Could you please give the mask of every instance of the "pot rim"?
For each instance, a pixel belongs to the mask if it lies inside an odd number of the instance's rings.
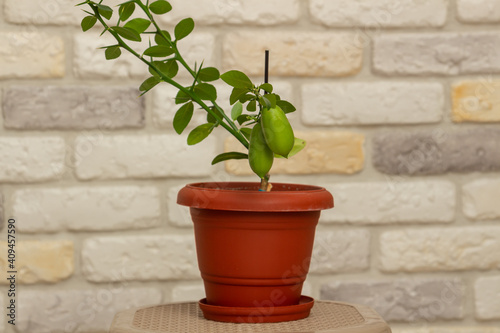
[[[260,183],[254,182],[201,182],[188,184],[179,191],[177,199],[178,204],[195,208],[234,211],[279,212],[318,211],[334,207],[333,197],[325,188],[318,186],[287,183],[272,183],[273,187],[273,191],[267,192],[259,191]]]

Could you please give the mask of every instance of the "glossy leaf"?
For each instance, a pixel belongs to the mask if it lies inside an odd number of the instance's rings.
[[[254,100],[250,101],[247,105],[246,109],[251,112],[256,111],[256,102],[257,101]]]
[[[201,83],[199,84],[194,86],[194,92],[203,100],[208,100],[213,101],[217,99],[217,93],[216,89],[213,85],[206,83]]]
[[[176,25],[174,29],[174,33],[176,40],[180,40],[186,37],[193,31],[194,27],[194,22],[192,18],[187,18],[182,20]]]
[[[263,102],[262,104],[266,106],[268,108],[272,108],[276,107],[276,97],[275,95],[270,93],[271,94],[267,94],[262,97]]]
[[[220,76],[220,74],[219,70],[213,67],[206,67],[208,68],[203,68],[199,73],[198,77],[201,81],[208,82],[218,80]]]
[[[259,86],[259,88],[267,92],[268,93],[272,93],[273,91],[273,87],[272,85],[268,83],[264,83]]]
[[[108,6],[100,4],[95,5],[97,6],[99,14],[108,20],[111,19],[113,12],[112,8],[111,8]]]
[[[121,21],[126,21],[133,13],[135,9],[135,3],[133,2],[130,2],[120,5],[119,10],[119,16]]]
[[[189,134],[187,140],[188,145],[194,145],[204,140],[212,131],[214,127],[212,123],[207,123],[199,126],[192,130]]]
[[[247,88],[249,89],[253,87],[253,85],[251,81],[248,77],[247,75],[242,72],[236,70],[232,70],[220,75],[221,79],[229,85],[235,88]]]
[[[122,37],[129,40],[134,41],[140,42],[141,41],[141,37],[139,33],[138,34],[135,30],[128,28],[115,26],[110,28],[117,33]]]
[[[152,57],[166,57],[174,53],[174,51],[171,47],[162,45],[157,45],[150,47],[144,51],[144,55]]]
[[[154,61],[153,63],[159,70],[161,72],[166,76],[170,78],[174,78],[178,71],[178,65],[176,61],[174,60],[170,60],[166,62],[158,61]],[[156,71],[151,68],[150,67],[149,71],[152,75],[160,77],[160,76]]]
[[[232,105],[239,100],[240,97],[248,91],[248,89],[244,88],[233,88],[232,92],[230,96],[230,105]]]
[[[181,134],[188,125],[191,120],[193,115],[194,107],[192,102],[191,102],[184,104],[176,113],[173,120],[173,126],[175,130],[178,134]]]
[[[81,23],[81,27],[84,32],[90,29],[96,24],[97,20],[97,18],[93,16],[88,16],[84,17]]]
[[[236,102],[232,108],[231,113],[231,117],[234,121],[235,120],[241,115],[243,110],[243,106],[240,102]]]
[[[135,30],[138,34],[140,34],[147,30],[151,23],[149,20],[141,18],[136,18],[127,22],[124,26],[124,28],[127,28]]]
[[[250,116],[245,114],[242,115],[237,118],[237,120],[240,126],[244,123],[250,121],[254,119]]]
[[[217,120],[211,113],[207,113],[207,118],[206,118],[208,123],[210,123],[218,125],[218,121]],[[221,120],[223,117],[223,116],[219,109],[212,107],[211,109]]]
[[[161,45],[169,46],[171,45],[169,41],[171,38],[170,34],[167,31],[163,30],[162,29],[162,33],[168,38],[168,40],[164,38],[161,34],[157,33],[155,35],[155,40],[156,44]]]
[[[179,90],[176,96],[175,100],[175,104],[182,104],[187,102],[191,100],[191,97],[183,91],[181,90]]]
[[[110,60],[118,58],[121,54],[121,50],[119,46],[112,46],[105,49],[105,56],[107,60]]]
[[[160,81],[157,77],[153,76],[144,81],[140,86],[139,89],[141,91],[148,91],[158,84]]]
[[[306,141],[302,139],[296,138],[295,137],[294,145],[292,149],[288,155],[288,159],[289,158],[295,155],[303,149],[304,149],[306,145]],[[282,156],[277,154],[273,154],[278,158],[286,158]]]
[[[290,113],[296,111],[296,108],[290,103],[284,100],[278,100],[276,103],[276,105],[280,107],[284,112],[286,115],[286,113]]]
[[[164,14],[172,10],[172,7],[170,3],[164,0],[159,0],[154,2],[149,5],[149,9],[155,14],[162,15],[160,14]]]
[[[213,165],[223,161],[234,159],[236,160],[243,159],[248,159],[248,154],[243,153],[239,152],[228,152],[217,155],[215,158],[214,158],[211,164]]]

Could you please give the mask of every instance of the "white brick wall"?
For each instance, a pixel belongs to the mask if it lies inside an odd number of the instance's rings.
[[[205,176],[210,174],[210,163],[214,156],[215,144],[214,138],[209,138],[194,146],[188,146],[186,142],[186,136],[179,136],[175,134],[164,135],[124,136],[79,136],[75,141],[75,151],[76,171],[77,177],[84,180],[95,179],[151,178],[166,177],[193,176]]]
[[[448,0],[404,0],[400,1],[384,0],[375,1],[365,0],[358,1],[340,0],[310,0],[309,5],[310,11],[314,19],[328,26],[335,27],[351,27],[355,26],[368,27],[438,27],[444,25],[447,15]]]
[[[145,235],[139,236],[116,236],[93,238],[88,239],[84,242],[82,250],[82,269],[85,276],[90,282],[104,282],[130,280],[139,280],[143,281],[154,280],[175,280],[199,278],[195,249],[194,239],[192,235],[187,236],[174,234],[168,235],[149,236]]]
[[[360,224],[389,223],[410,223],[414,222],[429,223],[452,222],[455,215],[455,187],[451,182],[441,181],[429,182],[417,181],[387,182],[332,184],[323,184],[334,195],[336,208],[323,212],[321,221],[327,223],[339,223],[344,222]]]
[[[444,98],[444,91],[442,85],[435,83],[428,83],[424,84],[403,82],[376,82],[378,83],[318,84],[303,84],[302,89],[303,106],[302,113],[302,122],[308,125],[345,125],[427,123],[440,122],[443,116]]]
[[[0,137],[0,182],[16,182],[20,183],[27,182],[35,182],[58,179],[61,177],[65,170],[65,144],[63,139],[59,137]]]
[[[289,160],[275,160],[271,181],[323,185],[335,195],[335,208],[321,214],[309,277],[302,293],[328,297],[327,289],[341,291],[342,300],[372,304],[391,322],[393,333],[500,333],[498,294],[500,259],[499,219],[500,122],[500,2],[496,0],[253,0],[171,0],[173,11],[158,20],[161,26],[172,33],[175,24],[187,16],[196,20],[194,33],[177,44],[190,65],[215,66],[221,70],[242,69],[258,84],[264,81],[264,49],[270,49],[270,81],[281,96],[295,104],[298,112],[288,115],[297,136],[307,140],[306,150]],[[0,332],[107,332],[114,313],[130,306],[176,301],[196,301],[204,296],[196,261],[189,208],[175,204],[178,190],[187,183],[206,181],[257,181],[245,160],[209,165],[216,153],[242,149],[219,125],[208,140],[192,148],[186,145],[186,134],[196,125],[206,122],[206,114],[196,107],[194,119],[181,137],[172,129],[176,90],[163,83],[139,100],[137,87],[149,74],[141,61],[123,52],[119,60],[107,61],[100,46],[114,44],[98,24],[89,32],[81,33],[82,8],[67,0],[0,0],[0,225],[5,231],[8,218],[15,217],[19,239],[19,317],[15,329],[0,317]],[[232,88],[217,80],[218,102],[229,114],[228,97]],[[177,78],[185,87],[193,83],[182,69]],[[464,288],[459,292],[444,288],[451,279]],[[103,0],[116,11],[110,24],[115,25],[118,0]],[[149,45],[145,34],[142,43],[129,43],[143,50]],[[6,252],[6,238],[0,240],[0,253]],[[3,273],[8,262],[0,258]],[[448,303],[440,309],[436,299]]]
[[[54,232],[66,230],[97,231],[106,230],[137,229],[154,227],[160,225],[160,203],[158,189],[151,187],[139,187],[125,186],[127,187],[77,188],[21,190],[15,192],[13,196],[13,214],[24,223],[19,225],[19,230],[26,232]]]

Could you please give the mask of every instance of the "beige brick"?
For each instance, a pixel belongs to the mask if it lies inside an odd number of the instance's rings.
[[[337,27],[350,27],[354,26],[369,27],[436,27],[444,25],[447,15],[448,0],[402,0],[398,1],[388,0],[360,0],[356,1],[346,0],[311,0],[309,7],[313,18],[328,26]]]
[[[65,76],[65,58],[64,43],[61,37],[35,32],[2,32],[0,35],[0,45],[2,45],[2,50],[0,54],[0,79],[35,78],[59,78]]]
[[[226,36],[223,47],[223,66],[227,69],[238,69],[250,75],[261,75],[264,71],[264,63],[263,58],[264,50],[269,49],[271,53],[269,70],[271,75],[290,76],[308,76],[331,77],[354,75],[361,70],[363,47],[357,44],[356,36],[350,33],[284,32],[267,32],[263,31],[259,33],[259,38],[255,38],[255,32],[243,32],[231,33]],[[248,43],[249,39],[253,42]]]
[[[455,84],[452,88],[452,102],[453,100],[452,117],[453,121],[458,122],[500,122],[500,80],[495,80],[484,78],[480,80],[470,81],[463,81]]]
[[[211,137],[194,146],[188,146],[186,142],[186,136],[180,136],[176,134],[138,135],[127,136],[123,135],[111,136],[90,136],[80,135],[75,141],[75,153],[76,173],[79,179],[112,179],[135,178],[151,178],[189,176],[205,176],[211,173],[211,161],[215,154],[215,139]]]
[[[58,137],[0,137],[0,182],[36,182],[57,179],[61,177],[64,170],[65,148],[65,144],[63,139]]]
[[[274,25],[278,24],[295,22],[299,16],[299,0],[276,0],[272,1],[262,0],[243,1],[223,0],[214,0],[210,1],[202,0],[190,0],[190,6],[186,6],[184,0],[170,0],[173,9],[169,14],[159,17],[165,23],[174,24],[186,17],[192,17],[197,24],[220,24],[224,23],[231,24]]]
[[[271,174],[318,174],[327,173],[352,174],[362,170],[364,163],[364,158],[363,145],[365,137],[361,134],[350,132],[296,132],[295,136],[307,141],[305,149],[289,159],[275,159],[271,170]],[[241,175],[248,175],[253,174],[248,164],[248,160],[232,160],[226,162],[226,171],[232,174]],[[227,138],[225,144],[225,151],[245,151],[241,148],[241,144],[232,138]]]
[[[459,20],[466,23],[489,23],[500,22],[500,2],[497,0],[457,0],[457,14]]]
[[[462,191],[463,211],[468,217],[477,220],[484,220],[500,218],[500,207],[498,204],[498,198],[500,198],[500,179],[480,179],[475,181],[465,184]]]
[[[383,232],[380,237],[380,267],[383,271],[390,272],[454,271],[479,269],[483,270],[500,268],[500,227],[488,227],[460,227],[438,228],[406,229]]]
[[[490,276],[486,277],[481,277],[476,280],[474,286],[475,297],[476,317],[482,320],[491,320],[500,319],[500,276]]]
[[[15,191],[13,198],[13,213],[21,222],[17,228],[23,232],[54,232],[67,230],[94,231],[151,228],[160,224],[160,202],[158,190],[153,187],[120,186],[112,187],[81,187],[42,189],[31,189]]]
[[[39,241],[25,240],[16,242],[15,247],[16,258],[14,270],[17,270],[17,282],[28,284],[44,282],[54,283],[65,279],[72,275],[74,271],[74,250],[72,241],[61,241],[57,240],[49,241]],[[7,261],[7,242],[0,242],[0,266],[2,274],[0,280],[2,284],[6,284],[8,275],[7,271],[13,269],[9,266],[11,263]]]

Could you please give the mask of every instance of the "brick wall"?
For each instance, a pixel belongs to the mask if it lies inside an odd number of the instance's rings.
[[[174,11],[161,22],[167,27],[190,14],[197,23],[195,34],[180,44],[192,64],[196,60],[225,69],[241,69],[259,79],[263,70],[263,49],[271,48],[271,82],[299,108],[291,118],[300,136],[308,141],[307,149],[289,162],[278,161],[273,170],[273,180],[315,184],[327,187],[335,196],[336,208],[322,215],[306,292],[316,297],[369,304],[391,323],[394,333],[500,333],[500,47],[500,2],[496,0],[360,0],[192,1],[172,0]],[[17,332],[105,332],[115,312],[131,306],[174,301],[195,300],[202,297],[190,221],[186,209],[175,205],[176,192],[186,182],[218,180],[255,180],[244,161],[234,161],[213,167],[209,165],[214,154],[238,146],[221,130],[198,146],[190,147],[172,129],[174,90],[164,85],[138,100],[136,88],[145,77],[145,68],[139,62],[125,55],[115,62],[107,62],[98,47],[106,44],[106,38],[97,38],[99,31],[83,34],[78,27],[81,15],[73,2],[62,0],[0,0],[0,95],[2,115],[0,122],[0,213],[3,217],[0,267],[3,275],[6,270],[6,219],[17,218],[19,286]],[[0,332],[15,332],[2,313]],[[2,277],[2,304],[7,305],[6,280]],[[229,89],[220,83],[219,96],[229,96]]]

